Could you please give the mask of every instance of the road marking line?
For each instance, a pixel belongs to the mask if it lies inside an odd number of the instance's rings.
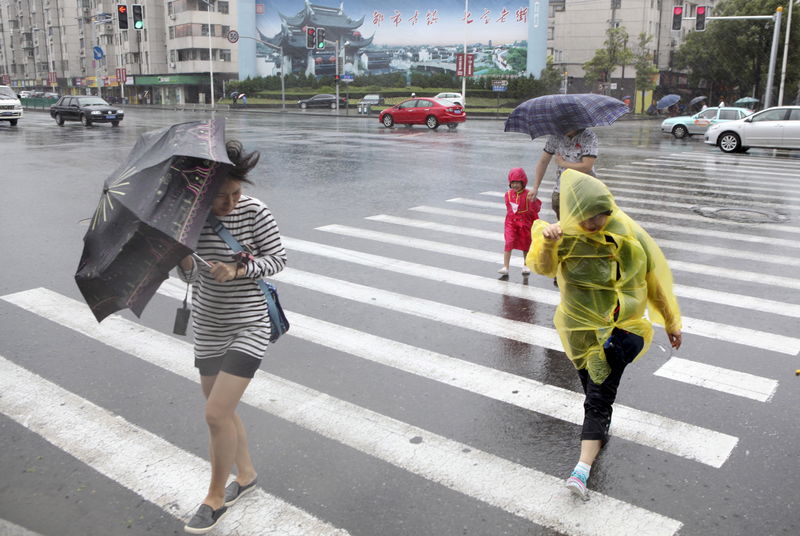
[[[755,400],[763,402],[768,402],[774,394],[778,386],[778,381],[767,378],[679,358],[673,357],[653,373],[658,376]]]
[[[757,166],[739,165],[735,166],[714,164],[714,172],[739,172],[743,174],[750,173],[757,173],[761,175],[770,175],[770,180],[792,183],[793,172],[789,170],[785,172],[781,171],[771,171],[765,170],[763,166]],[[638,162],[634,165],[649,167],[659,167],[667,164],[674,165],[676,162],[672,159],[665,161],[654,159],[648,159],[644,161]],[[689,170],[685,173],[697,175],[696,164],[692,163],[684,163],[688,166],[694,166],[695,170]],[[679,170],[674,171],[679,172]]]
[[[698,171],[680,171],[673,168],[665,168],[641,167],[637,165],[629,165],[621,164],[610,168],[598,168],[598,172],[604,179],[607,175],[618,174],[626,178],[645,178],[649,181],[660,183],[671,183],[684,184],[689,180],[702,180],[702,185],[713,186],[720,188],[734,188],[747,190],[766,191],[776,193],[785,191],[795,193],[800,192],[800,189],[791,186],[797,182],[776,178],[776,182],[772,188],[761,186],[759,182],[754,184],[752,179],[740,178],[736,175],[725,176],[724,178],[702,174],[698,179]],[[694,182],[688,183],[691,187]],[[786,184],[781,183],[785,180]]]
[[[713,156],[691,153],[673,153],[658,157],[671,162],[685,162],[692,160],[719,167],[730,167],[735,170],[752,168],[755,166],[754,172],[764,168],[778,171],[785,171],[788,176],[800,168],[800,164],[797,160],[791,159],[776,160],[774,157],[759,157],[748,155],[739,162],[730,159],[725,155]],[[652,160],[651,157],[645,160]]]
[[[293,324],[289,335],[342,352],[528,410],[579,425],[583,422],[583,395],[579,393],[452,357],[314,318],[287,310]],[[615,403],[613,435],[649,447],[700,462],[718,468],[727,460],[738,441],[735,437]],[[186,288],[173,278],[163,284],[158,292],[173,299],[182,300]]]
[[[645,533],[649,536],[673,536],[683,526],[680,522],[596,492],[592,493],[592,500],[585,503],[572,500],[563,480],[399,421],[259,370],[242,399],[247,404],[463,494],[538,524],[568,535],[599,536],[612,533],[616,536],[638,536]],[[187,343],[112,314],[99,325],[84,304],[42,288],[4,296],[3,299],[122,351],[196,382],[198,377],[192,366],[192,346]],[[146,448],[149,457],[153,452]]]
[[[690,213],[677,213],[673,211],[660,211],[628,206],[620,206],[627,213],[632,213],[658,216],[673,219],[678,219],[682,221],[699,221],[705,223],[715,223],[732,227],[746,227],[751,229],[755,226],[751,223],[737,222],[729,220],[712,220],[706,217]],[[483,208],[491,208],[496,210],[500,209],[505,210],[505,206],[500,204],[483,201],[460,198],[453,198],[445,201],[452,203]],[[757,229],[766,229],[785,232],[800,233],[800,227],[791,226],[780,224],[761,223],[757,225]],[[640,199],[615,196],[615,199],[625,201],[644,202]],[[663,202],[662,205],[671,206],[683,205],[685,204]],[[686,204],[686,207],[682,206],[678,208],[688,208],[694,206]]]
[[[690,195],[711,196],[715,195],[745,197],[749,199],[734,200],[723,197],[722,199],[716,198],[709,200],[716,203],[725,202],[734,202],[745,203],[752,198],[770,199],[774,201],[758,203],[780,208],[786,206],[779,201],[785,199],[800,200],[800,197],[784,196],[779,195],[774,187],[744,186],[734,186],[729,184],[713,183],[705,181],[698,184],[694,183],[687,185],[685,178],[663,179],[666,173],[660,173],[654,176],[655,171],[647,171],[633,175],[615,168],[602,168],[597,171],[608,186],[622,184],[643,186],[650,185],[654,182],[665,183],[676,183],[675,187],[671,185],[658,184],[658,193],[662,195],[675,196],[681,194],[685,196]],[[615,186],[615,190],[622,190],[634,193],[653,193],[643,190],[623,189]],[[752,190],[767,191],[771,194],[763,194],[753,193]],[[781,189],[781,193],[785,190]]]
[[[764,237],[755,235],[708,229],[680,227],[674,225],[650,221],[636,220],[645,229],[656,229],[676,233],[692,235],[705,236],[742,242],[764,244]],[[419,206],[408,209],[417,212],[496,223],[504,221],[504,217],[436,207],[424,206]],[[800,248],[800,241],[770,237],[769,241],[771,245],[790,248]]]
[[[0,411],[88,466],[134,492],[176,518],[184,520],[191,516],[206,493],[210,474],[209,463],[79,396],[23,368],[0,356]],[[254,534],[293,535],[322,534],[344,536],[348,534],[273,496],[259,488],[245,498],[248,504],[244,507],[230,510],[217,529],[220,534],[250,536]],[[26,296],[33,308],[47,310],[55,304],[46,293],[34,291]],[[80,317],[75,323],[87,322],[89,318],[76,302],[67,304],[67,308]],[[191,371],[191,356],[185,355],[186,371]],[[138,330],[132,326],[124,325],[126,330]],[[143,345],[159,343],[142,340]],[[25,299],[23,293],[11,296]]]
[[[406,305],[411,301],[421,299],[376,289],[341,280],[318,276],[316,282],[312,274],[295,270],[284,270],[275,279],[290,278],[300,286],[373,305],[377,305],[438,321],[458,325],[460,316],[466,324],[460,326],[501,337],[509,330],[504,328],[497,332],[489,330],[489,326],[499,320],[508,321],[499,317],[463,310],[460,315],[449,310],[450,306],[426,300],[420,301],[418,305],[426,310],[425,314]],[[797,355],[800,351],[800,338],[759,331],[748,331],[748,329],[684,316],[684,332],[764,350],[769,350],[790,355]],[[375,231],[339,225],[326,225],[315,229],[331,233],[456,256],[481,261],[496,262],[497,254],[487,251]],[[692,271],[701,270],[693,264],[669,261],[671,268]],[[542,346],[541,341],[523,340],[517,335],[506,337]],[[721,268],[709,273],[718,277],[725,272]],[[350,297],[345,289],[354,285],[361,288],[352,287],[354,297]],[[735,271],[731,270],[733,276],[743,277]],[[382,301],[377,301],[375,294],[382,296]],[[535,325],[528,323],[520,323],[530,327]],[[765,278],[760,274],[752,274],[756,277]],[[800,287],[800,281],[791,280]],[[549,348],[562,349],[550,346],[544,345]],[[480,317],[480,322],[474,322]],[[759,334],[756,338],[753,333]]]
[[[0,519],[0,536],[42,536],[41,534],[33,532],[25,528],[10,522],[4,519]]]

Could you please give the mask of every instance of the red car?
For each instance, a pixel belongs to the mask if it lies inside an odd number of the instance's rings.
[[[425,124],[431,129],[436,129],[441,124],[445,124],[451,129],[457,128],[458,123],[466,122],[466,114],[462,106],[445,99],[429,98],[411,98],[382,111],[379,116],[379,121],[388,128],[396,124]]]

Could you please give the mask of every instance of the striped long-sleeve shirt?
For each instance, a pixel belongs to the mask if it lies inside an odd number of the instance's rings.
[[[220,355],[232,347],[261,359],[268,343],[270,326],[264,295],[256,280],[280,272],[286,264],[287,256],[281,241],[277,225],[268,207],[257,199],[243,195],[231,214],[218,218],[241,245],[253,255],[255,260],[246,261],[244,273],[237,278],[223,283],[216,282],[207,268],[195,262],[191,271],[177,270],[180,278],[193,284],[193,328],[195,336],[195,353],[198,358]],[[213,230],[207,222],[201,233],[196,253],[206,261],[234,262],[233,251]],[[246,333],[249,340],[237,341],[237,337]]]

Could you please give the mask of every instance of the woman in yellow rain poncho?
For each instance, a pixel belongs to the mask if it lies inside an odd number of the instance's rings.
[[[539,219],[532,227],[533,243],[526,260],[528,266],[541,275],[558,278],[561,300],[555,314],[554,321],[566,353],[578,370],[585,394],[580,461],[566,482],[571,491],[583,499],[588,497],[586,483],[591,467],[606,439],[617,389],[625,366],[646,352],[652,340],[652,321],[664,325],[672,346],[679,349],[681,342],[681,324],[679,308],[672,291],[672,276],[663,253],[651,237],[617,206],[608,188],[598,179],[574,170],[567,170],[561,175],[560,222],[551,225]],[[646,309],[651,320],[644,317]]]

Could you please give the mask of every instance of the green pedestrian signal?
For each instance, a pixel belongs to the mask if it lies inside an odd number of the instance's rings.
[[[143,6],[140,4],[132,4],[133,25],[134,29],[139,30],[144,29],[143,12]]]

